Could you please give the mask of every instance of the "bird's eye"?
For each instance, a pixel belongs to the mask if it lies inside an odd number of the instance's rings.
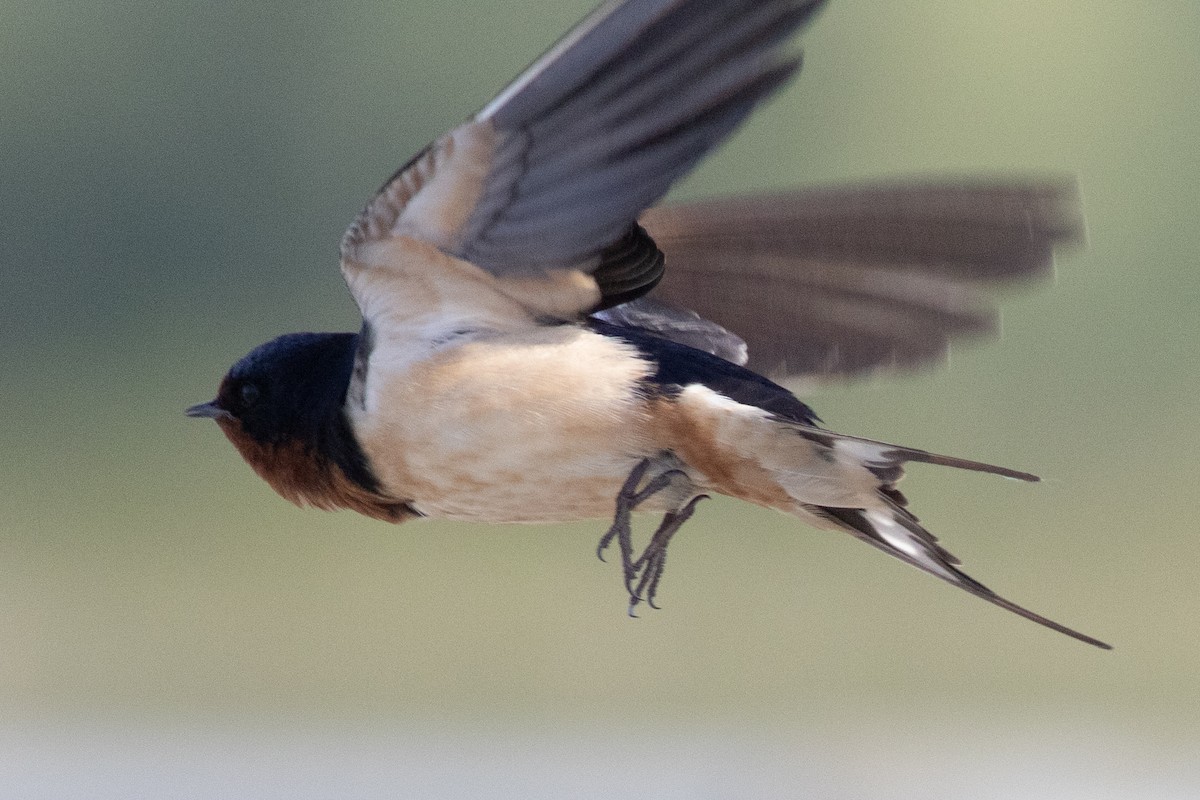
[[[257,402],[260,396],[260,390],[255,384],[249,383],[241,385],[240,392],[240,399],[245,407],[251,407]]]

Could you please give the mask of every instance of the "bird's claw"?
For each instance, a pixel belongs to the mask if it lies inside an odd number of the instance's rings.
[[[616,538],[621,554],[624,584],[629,597],[627,612],[631,618],[637,618],[636,607],[643,602],[655,609],[659,608],[654,601],[665,566],[666,549],[672,537],[692,515],[698,502],[708,495],[696,495],[678,510],[667,512],[643,553],[635,560],[633,556],[632,533],[632,512],[643,502],[669,486],[677,478],[688,478],[680,469],[671,469],[657,475],[638,489],[651,464],[651,459],[643,459],[630,473],[618,494],[614,521],[597,545],[597,556],[604,562],[603,552]]]

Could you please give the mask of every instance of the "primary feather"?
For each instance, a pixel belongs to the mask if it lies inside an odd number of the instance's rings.
[[[1054,250],[1081,242],[1083,227],[1074,180],[1061,178],[1032,181],[914,181],[725,198],[651,209],[640,220],[665,253],[668,269],[652,297],[663,303],[688,308],[743,337],[748,347],[750,368],[776,376],[824,377],[855,374],[874,369],[918,366],[943,357],[952,339],[996,332],[999,320],[993,297],[996,287],[1046,276],[1052,266]]]

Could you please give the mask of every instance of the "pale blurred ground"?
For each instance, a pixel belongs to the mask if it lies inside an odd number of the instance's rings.
[[[1032,470],[1049,478],[1036,487],[917,465],[905,487],[920,515],[986,584],[1117,646],[1105,654],[1019,620],[858,545],[749,506],[711,502],[674,544],[659,612],[627,620],[617,571],[592,556],[603,522],[543,528],[381,523],[290,508],[249,472],[215,427],[182,417],[184,405],[208,399],[225,367],[251,346],[289,329],[354,329],[358,321],[335,268],[339,234],[377,183],[429,139],[466,115],[588,8],[587,0],[476,4],[467,12],[414,2],[208,4],[138,0],[110,4],[7,0],[0,8],[0,412],[0,798],[646,797],[651,798],[1182,798],[1200,796],[1200,599],[1197,595],[1200,335],[1200,8],[1191,2],[836,1],[804,39],[807,61],[802,78],[679,191],[681,196],[905,174],[1066,171],[1080,177],[1091,245],[1060,260],[1056,284],[1008,298],[1003,341],[957,349],[951,368],[899,380],[832,388],[809,398],[831,427]]]

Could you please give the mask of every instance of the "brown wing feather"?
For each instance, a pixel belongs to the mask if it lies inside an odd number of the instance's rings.
[[[1083,230],[1074,181],[1062,178],[1020,182],[976,181],[915,182],[740,197],[651,209],[640,220],[666,255],[666,272],[653,297],[694,310],[746,339],[752,369],[778,376],[843,376],[881,367],[913,367],[942,357],[952,339],[995,332],[998,316],[988,290],[997,284],[1045,276],[1052,268],[1054,248],[1082,240]]]

